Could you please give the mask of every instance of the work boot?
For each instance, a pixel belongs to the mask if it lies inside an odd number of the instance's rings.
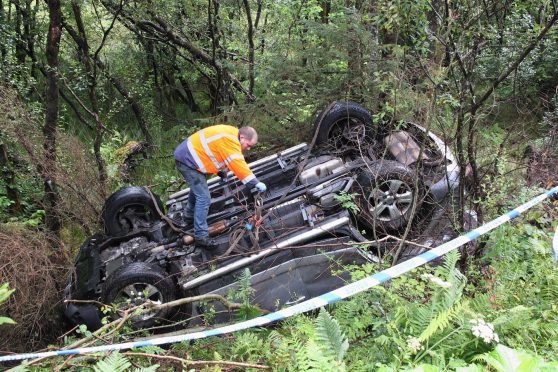
[[[183,219],[187,226],[188,225],[192,225],[194,222],[194,218],[190,216],[183,216]]]
[[[216,246],[216,245],[214,241],[212,240],[207,236],[206,237],[196,238],[195,239],[195,247],[209,251],[215,250]]]

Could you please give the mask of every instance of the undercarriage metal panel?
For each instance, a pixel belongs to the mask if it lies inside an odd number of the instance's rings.
[[[345,248],[334,251],[293,259],[251,276],[250,285],[254,292],[250,302],[265,310],[274,311],[286,306],[290,306],[300,302],[323,294],[346,284],[350,279],[350,272],[345,268],[349,265],[362,265],[371,262],[370,257],[357,248]],[[234,283],[213,291],[209,293],[225,296],[240,290],[238,283]],[[221,321],[230,320],[233,314],[227,313],[225,307],[219,302],[211,303],[220,314],[216,320]]]

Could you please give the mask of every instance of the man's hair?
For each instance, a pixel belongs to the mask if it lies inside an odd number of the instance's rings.
[[[241,127],[239,130],[239,135],[243,135],[246,139],[250,141],[254,139],[255,138],[257,142],[258,136],[256,131],[254,128],[247,126],[244,127]]]

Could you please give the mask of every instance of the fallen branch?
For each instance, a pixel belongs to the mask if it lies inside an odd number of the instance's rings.
[[[263,365],[247,363],[230,361],[194,361],[181,358],[175,356],[161,355],[133,352],[126,352],[121,355],[130,356],[139,356],[158,359],[175,361],[187,366],[200,366],[217,365],[221,365],[235,367],[251,368],[262,369],[270,369],[270,367]]]

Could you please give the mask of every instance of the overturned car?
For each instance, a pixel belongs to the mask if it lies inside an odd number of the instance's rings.
[[[106,200],[102,215],[105,231],[88,238],[81,247],[65,292],[67,301],[66,316],[74,323],[84,323],[91,329],[99,329],[101,316],[97,303],[113,304],[120,309],[149,302],[162,304],[181,298],[209,294],[227,296],[239,289],[239,275],[249,273],[251,303],[263,310],[272,311],[324,293],[340,286],[350,279],[343,267],[377,262],[391,247],[398,247],[400,261],[453,237],[456,231],[451,221],[456,198],[453,191],[458,184],[459,169],[453,156],[442,140],[418,125],[409,123],[394,130],[375,124],[368,110],[353,102],[336,102],[318,116],[315,125],[315,135],[310,145],[303,143],[249,164],[257,178],[268,185],[268,191],[260,195],[248,190],[229,172],[229,184],[222,184],[217,177],[208,181],[212,199],[208,219],[210,236],[216,249],[211,251],[197,249],[193,243],[192,227],[183,216],[190,189],[183,190],[169,196],[165,208],[159,198],[146,188],[128,187],[117,191]],[[191,319],[188,325],[199,324],[208,308],[217,321],[227,320],[231,315],[220,302],[205,301],[180,307],[146,311],[131,318],[135,328],[151,327],[159,323],[172,323],[177,319]]]

